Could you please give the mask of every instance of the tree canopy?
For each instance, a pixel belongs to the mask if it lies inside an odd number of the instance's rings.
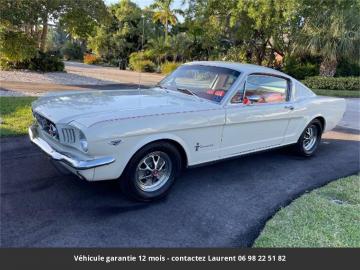
[[[304,0],[303,17],[304,18],[302,30],[297,41],[298,50],[299,49],[312,54],[320,56],[322,60],[320,68],[320,75],[329,76],[334,76],[338,62],[342,59],[357,59],[359,62],[360,42],[360,22],[359,18],[360,10],[360,1],[354,0],[341,1],[337,0],[332,1],[320,0],[316,10],[311,7],[312,3],[308,0]]]
[[[78,37],[87,38],[92,32],[95,26],[101,23],[106,11],[106,7],[102,0],[83,0],[79,1],[73,0],[1,0],[0,5],[0,24],[6,27],[6,31],[21,32],[38,43],[39,51],[44,51],[47,37],[49,24],[55,24],[59,23],[63,24],[68,33]]]
[[[150,6],[141,8],[132,0],[121,0],[117,3],[107,6],[100,0],[0,0],[0,22],[1,52],[6,58],[18,61],[30,58],[38,51],[45,51],[50,48],[71,54],[81,56],[86,51],[95,53],[102,62],[127,68],[130,57],[154,62],[158,67],[168,61],[211,60],[223,60],[253,63],[286,70],[291,73],[290,68],[296,66],[296,70],[307,69],[303,74],[312,74],[317,70],[323,76],[334,76],[338,66],[354,65],[359,67],[359,28],[360,0],[226,0],[184,0],[181,10],[176,8],[173,0],[154,0]],[[45,45],[51,41],[53,46]]]

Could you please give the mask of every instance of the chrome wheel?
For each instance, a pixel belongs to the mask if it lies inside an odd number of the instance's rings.
[[[312,125],[306,129],[305,132],[303,140],[303,147],[305,151],[311,151],[318,139],[318,130],[316,126],[314,125]]]
[[[142,191],[147,192],[152,192],[157,190],[164,186],[169,179],[171,174],[172,168],[172,163],[170,157],[165,152],[157,151],[148,154],[138,163],[136,171],[136,184]]]

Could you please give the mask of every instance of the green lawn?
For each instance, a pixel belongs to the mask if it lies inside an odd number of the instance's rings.
[[[318,95],[328,96],[341,97],[349,97],[347,98],[354,97],[359,98],[360,96],[360,90],[335,90],[317,89],[311,89]]]
[[[280,210],[272,219],[268,221],[263,231],[254,243],[254,247],[360,247],[360,175],[356,175],[340,179],[325,186],[302,196],[294,201],[288,206]]]
[[[0,137],[13,136],[23,135],[27,134],[27,130],[29,126],[32,122],[31,107],[31,102],[37,98],[31,97],[0,97],[0,115],[1,119],[0,126]]]

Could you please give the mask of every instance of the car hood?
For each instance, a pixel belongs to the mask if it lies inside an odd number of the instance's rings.
[[[100,122],[122,118],[129,118],[134,119],[139,116],[191,111],[213,108],[220,106],[211,102],[201,101],[192,96],[171,91],[167,92],[163,90],[151,89],[147,89],[137,90],[131,89],[129,90],[119,90],[72,92],[54,94],[42,97],[33,103],[32,109],[55,123],[59,123],[66,124],[75,121],[84,126],[88,127]]]

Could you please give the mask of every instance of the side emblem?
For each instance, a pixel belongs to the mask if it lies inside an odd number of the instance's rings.
[[[205,145],[200,145],[200,144],[198,141],[195,146],[193,147],[195,147],[195,151],[199,151],[199,149],[204,148],[211,147],[215,146],[213,144]]]
[[[200,144],[198,143],[196,143],[195,147],[195,151],[198,151],[200,147]]]
[[[117,139],[119,140],[114,140],[109,142],[109,144],[115,146],[119,145],[122,141],[121,139]]]

